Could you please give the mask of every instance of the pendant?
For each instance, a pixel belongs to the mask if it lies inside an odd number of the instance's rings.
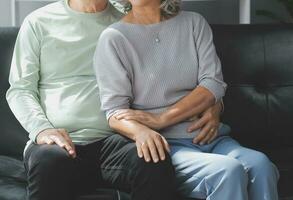
[[[157,37],[155,40],[156,43],[159,43],[160,41],[161,40]]]

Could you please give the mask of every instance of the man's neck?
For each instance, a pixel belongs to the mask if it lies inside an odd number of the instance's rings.
[[[74,10],[79,11],[77,12],[93,13],[100,12],[104,10],[107,6],[108,0],[68,0],[69,6]]]

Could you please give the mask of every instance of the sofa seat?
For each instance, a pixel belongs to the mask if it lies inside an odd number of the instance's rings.
[[[279,193],[281,197],[280,200],[293,200],[293,195],[292,193],[293,185],[289,184],[293,179],[293,161],[292,163],[293,155],[293,147],[284,146],[284,147],[275,148],[273,147],[264,147],[258,149],[265,152],[266,152],[270,159],[274,161],[274,162],[277,166],[281,175],[281,177],[279,181]],[[290,156],[287,155],[292,155]]]
[[[211,25],[214,35],[215,47],[222,63],[224,79],[229,86],[224,99],[225,109],[221,120],[232,128],[232,136],[245,146],[259,150],[265,153],[278,167],[281,175],[279,187],[280,200],[293,200],[293,134],[292,130],[293,108],[293,24],[253,24],[251,25]],[[5,98],[5,94],[9,86],[8,79],[12,54],[16,36],[19,28],[4,28],[0,27],[0,116],[1,120],[0,159],[0,200],[24,200],[26,183],[25,178],[25,172],[21,161],[16,159],[21,159],[24,147],[28,139],[27,134],[20,125],[11,112]],[[99,189],[93,193],[82,196],[77,200],[99,199],[99,200],[127,199],[127,195],[116,190],[106,189]]]
[[[26,196],[27,178],[24,166],[22,161],[11,157],[4,156],[0,156],[0,200],[25,200]],[[98,189],[89,194],[79,196],[76,200],[128,200],[130,199],[129,195],[123,192],[117,190],[109,189]]]
[[[26,191],[26,185],[27,185],[25,169],[24,168],[22,161],[15,159],[11,157],[4,156],[0,156],[0,189],[1,199],[10,200],[23,200],[25,199]]]

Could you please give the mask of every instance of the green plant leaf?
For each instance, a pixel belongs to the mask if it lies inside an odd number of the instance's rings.
[[[279,2],[280,2],[285,6],[287,10],[293,18],[293,0],[279,0]]]
[[[256,10],[256,15],[260,16],[264,16],[280,22],[283,23],[285,22],[285,20],[278,16],[274,13],[270,11],[266,10]]]

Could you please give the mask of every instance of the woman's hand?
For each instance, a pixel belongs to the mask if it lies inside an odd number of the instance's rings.
[[[156,163],[162,160],[162,161],[166,159],[166,152],[170,152],[170,148],[168,143],[164,137],[157,132],[150,128],[134,120],[130,120],[123,118],[119,120],[114,116],[115,114],[110,117],[109,122],[110,127],[118,132],[123,135],[134,141],[135,141],[137,149],[138,157],[143,158],[147,162],[152,162]]]
[[[159,130],[163,128],[165,123],[164,120],[160,114],[155,114],[138,110],[127,109],[124,109],[120,110],[112,116],[114,117],[118,120],[124,119],[127,120],[133,120],[138,122],[150,128],[155,130]]]
[[[200,119],[193,124],[188,128],[188,132],[191,132],[195,130],[201,129],[200,133],[193,139],[193,143],[203,145],[207,143],[210,143],[217,137],[218,133],[218,129],[220,122],[220,115],[222,108],[222,106],[220,102],[219,102],[205,111],[202,115]]]
[[[168,143],[165,138],[158,133],[152,130],[146,130],[148,131],[143,131],[136,135],[134,139],[136,143],[138,155],[140,158],[144,158],[146,162],[150,162],[152,159],[154,163],[160,162],[158,161],[160,160],[165,160],[166,156],[165,157],[165,152],[170,152],[170,148]]]
[[[198,121],[197,121],[188,128],[188,132],[192,132],[196,130],[201,129],[199,135],[193,139],[194,143],[203,145],[211,142],[217,137],[218,133],[218,129],[220,122],[220,115],[222,108],[222,106],[220,102],[204,111]],[[118,121],[123,119],[128,120],[133,120],[138,122],[152,129],[159,130],[165,127],[166,121],[160,114],[154,114],[138,110],[127,109],[123,109],[113,115]],[[193,117],[196,118],[197,116]]]

